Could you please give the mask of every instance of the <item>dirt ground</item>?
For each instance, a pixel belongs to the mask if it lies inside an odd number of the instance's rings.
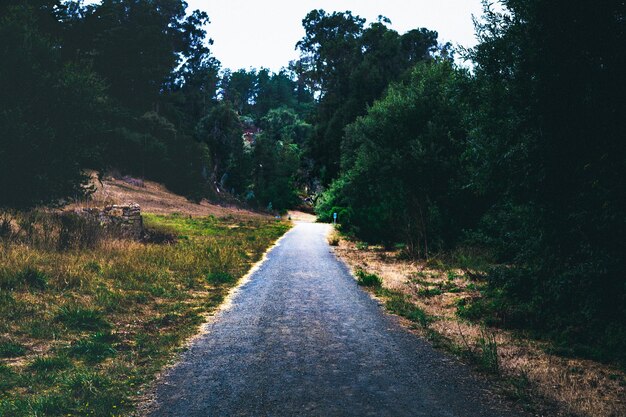
[[[293,211],[293,210],[288,212],[288,214],[289,218],[295,222],[314,223],[316,222],[316,217],[315,215],[299,211]]]
[[[166,214],[178,213],[195,217],[212,215],[216,217],[234,216],[243,218],[258,217],[264,217],[268,215],[230,205],[219,205],[203,200],[198,204],[170,191],[164,186],[158,183],[146,180],[142,181],[136,180],[134,184],[119,178],[106,177],[99,181],[96,176],[92,175],[96,190],[90,199],[73,204],[68,207],[102,207],[109,204],[138,203],[143,213]]]
[[[459,298],[480,296],[462,270],[444,271],[428,267],[426,263],[398,259],[398,253],[377,247],[367,247],[340,238],[334,251],[353,269],[362,269],[380,276],[383,280],[383,286],[407,294],[411,300],[433,318],[429,329],[442,337],[459,351],[479,351],[481,339],[488,335],[496,339],[501,382],[504,390],[516,401],[534,403],[536,414],[543,415],[604,417],[626,417],[626,375],[616,368],[589,360],[574,358],[564,358],[547,352],[548,344],[540,341],[526,339],[517,334],[499,329],[485,328],[461,319],[456,314],[456,304]]]

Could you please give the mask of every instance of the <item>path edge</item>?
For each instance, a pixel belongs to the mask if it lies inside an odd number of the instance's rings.
[[[252,265],[244,275],[238,279],[236,285],[231,288],[220,304],[213,311],[202,313],[203,321],[196,333],[186,339],[172,356],[166,365],[155,375],[153,380],[147,384],[144,390],[136,397],[137,403],[135,410],[130,415],[134,417],[146,417],[157,408],[156,394],[157,386],[162,383],[172,369],[181,362],[182,357],[197,340],[208,333],[210,325],[222,314],[233,306],[233,301],[243,287],[251,281],[253,276],[263,265],[267,260],[271,252],[280,245],[285,238],[296,229],[299,222],[291,222],[291,227],[270,246],[264,252],[260,259]]]

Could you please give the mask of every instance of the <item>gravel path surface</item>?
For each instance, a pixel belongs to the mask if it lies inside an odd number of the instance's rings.
[[[181,361],[163,377],[156,389],[156,399],[150,407],[150,416],[391,416],[464,416],[518,416],[495,400],[480,380],[474,378],[469,370],[452,358],[435,350],[426,342],[404,330],[393,317],[386,315],[376,301],[358,287],[345,265],[335,257],[325,239],[329,225],[299,222],[272,250],[263,264],[239,290],[232,301],[232,306],[218,314],[203,333],[182,356]]]

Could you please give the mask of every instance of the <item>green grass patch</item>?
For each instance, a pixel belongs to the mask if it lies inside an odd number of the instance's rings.
[[[48,278],[46,274],[39,270],[30,266],[26,266],[22,269],[17,271],[13,271],[5,269],[0,271],[0,288],[7,290],[21,289],[42,290],[46,288],[48,284]]]
[[[110,323],[108,323],[101,312],[97,310],[89,308],[85,308],[78,306],[62,306],[56,316],[56,320],[64,324],[68,329],[75,330],[96,330],[107,329],[111,327]]]
[[[20,344],[12,341],[0,341],[0,358],[10,358],[22,356],[26,353],[26,349]]]
[[[13,388],[19,384],[19,376],[13,369],[6,365],[0,363],[0,392],[7,391]],[[0,415],[6,415],[1,413],[0,413]]]
[[[423,327],[427,328],[431,320],[425,312],[418,306],[410,300],[408,296],[399,292],[386,289],[382,289],[378,294],[384,298],[385,302],[384,304],[387,310],[418,324]]]
[[[441,288],[437,287],[420,287],[418,290],[418,294],[421,296],[427,297],[431,297],[443,294],[443,290]]]
[[[145,224],[154,237],[146,243],[112,240],[94,250],[87,247],[59,250],[57,245],[26,245],[5,243],[0,248],[0,334],[11,334],[11,339],[0,339],[0,416],[124,416],[134,412],[134,395],[163,367],[185,339],[196,332],[205,313],[212,311],[222,302],[228,291],[273,242],[290,228],[288,223],[262,218],[243,219],[191,218],[181,215],[144,215]],[[26,349],[34,338],[45,351],[44,356]],[[8,362],[19,356],[22,360],[17,364]],[[32,230],[42,230],[37,224]]]
[[[377,275],[360,269],[355,272],[357,277],[357,281],[359,285],[369,288],[379,297],[383,298],[385,308],[390,312],[398,315],[418,324],[426,329],[431,321],[428,316],[421,308],[411,301],[409,297],[403,293],[382,287],[382,279]]]
[[[355,273],[357,277],[357,281],[358,285],[366,287],[381,287],[382,283],[382,279],[377,275],[372,273],[368,273],[362,269],[358,269]]]
[[[118,339],[110,333],[97,333],[86,338],[75,341],[69,349],[69,355],[82,359],[91,364],[97,363],[115,355],[117,352],[113,345]]]
[[[42,373],[46,373],[63,370],[72,367],[72,363],[67,357],[63,356],[40,356],[42,357],[37,357],[29,364],[28,368],[36,372]]]
[[[230,283],[234,281],[235,279],[232,275],[226,272],[212,272],[208,274],[207,275],[207,281],[211,283],[219,284],[226,283]]]

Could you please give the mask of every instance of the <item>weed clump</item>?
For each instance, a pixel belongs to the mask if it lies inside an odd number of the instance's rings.
[[[100,362],[109,357],[113,356],[117,353],[116,349],[112,345],[116,339],[115,336],[110,333],[96,333],[85,339],[81,339],[73,343],[69,350],[70,354],[84,359],[90,363],[95,363]]]
[[[30,364],[28,368],[36,372],[45,373],[66,369],[71,367],[71,361],[67,357],[63,356],[43,356],[35,358]]]
[[[212,272],[208,274],[207,275],[207,281],[212,284],[217,284],[230,283],[235,281],[235,279],[231,274],[224,272]]]
[[[330,246],[338,246],[340,242],[340,236],[338,231],[337,230],[333,230],[328,236],[327,240]]]
[[[359,285],[366,287],[381,287],[382,283],[382,279],[376,274],[368,273],[363,270],[357,270],[356,273],[358,286]]]
[[[389,296],[385,303],[385,307],[391,312],[419,324],[423,327],[429,326],[430,320],[426,313],[419,307],[413,303],[403,294],[395,292],[386,291],[384,295]]]
[[[481,336],[478,340],[479,354],[479,364],[482,369],[490,373],[499,374],[500,370],[500,365],[498,353],[498,346],[494,333],[489,333],[483,330],[481,332]]]
[[[4,364],[0,363],[0,392],[5,391],[14,387],[18,383],[20,378],[18,374],[15,372],[8,366]],[[0,399],[0,415],[10,415],[8,414],[3,414],[2,409],[2,399]]]
[[[56,318],[60,322],[66,325],[69,329],[78,330],[98,330],[110,328],[110,324],[104,319],[101,312],[97,310],[75,306],[65,306],[60,308]]]
[[[19,357],[25,354],[26,350],[21,344],[10,341],[0,341],[0,357],[3,358]]]
[[[30,266],[27,266],[17,272],[12,272],[8,270],[4,270],[0,271],[0,288],[8,290],[23,289],[38,290],[42,290],[46,288],[48,284],[48,278],[46,274],[35,268]]]

